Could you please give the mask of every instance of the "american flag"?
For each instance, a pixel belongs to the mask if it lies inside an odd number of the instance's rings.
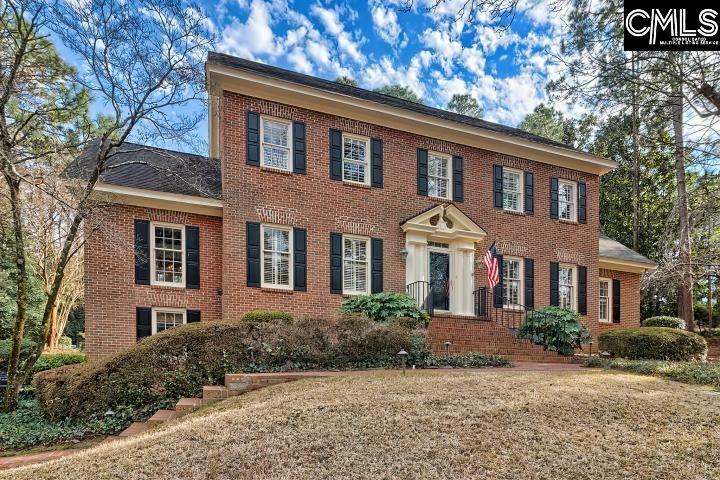
[[[487,272],[487,280],[488,288],[493,289],[499,282],[499,272],[498,259],[496,253],[496,244],[494,241],[483,258],[483,262],[486,268]]]

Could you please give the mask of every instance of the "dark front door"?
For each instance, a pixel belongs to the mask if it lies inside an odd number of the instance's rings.
[[[441,310],[449,310],[449,280],[450,276],[449,265],[449,254],[440,252],[430,252],[429,257],[430,261],[429,270],[433,308]]]

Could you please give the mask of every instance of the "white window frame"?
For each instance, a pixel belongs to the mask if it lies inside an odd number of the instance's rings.
[[[606,323],[612,323],[613,318],[613,306],[612,301],[613,297],[612,287],[613,289],[612,279],[606,278],[599,278],[598,289],[598,316],[599,322]],[[604,283],[603,282],[607,283],[608,287],[607,292],[607,318],[603,320],[600,316],[600,283]]]
[[[183,321],[182,325],[187,324],[187,310],[183,308],[163,307],[154,307],[150,310],[152,311],[151,319],[151,334],[154,335],[157,333],[157,313],[161,312],[168,313],[174,313],[172,314],[182,313],[183,317]]]
[[[293,254],[294,248],[293,228],[285,225],[271,224],[261,224],[260,238],[261,238],[261,288],[281,289],[292,290],[294,287],[294,258]],[[278,230],[283,230],[289,232],[288,240],[289,260],[289,284],[287,285],[265,283],[265,251],[264,233],[266,228]]]
[[[259,140],[260,156],[260,167],[265,168],[283,171],[292,171],[293,163],[292,126],[292,121],[285,119],[263,115],[260,116],[260,136]],[[264,124],[266,120],[285,124],[288,129],[288,137],[287,135],[288,142],[286,146],[271,144],[267,144],[276,147],[288,148],[288,158],[287,167],[283,168],[272,165],[265,165],[264,143]]]
[[[566,286],[560,283],[560,277],[561,279],[560,270],[563,269],[572,269],[572,285],[568,285],[572,287],[571,302],[571,310],[577,312],[578,280],[578,269],[576,265],[564,264],[560,264],[558,272],[558,295],[561,299],[560,291],[561,287]]]
[[[178,288],[186,288],[186,233],[185,226],[177,224],[158,222],[150,222],[150,253],[151,285],[164,286]],[[168,282],[156,280],[156,265],[155,228],[158,227],[178,229],[182,231],[181,240],[182,264],[182,282]]]
[[[520,213],[524,212],[524,172],[516,169],[503,168],[503,210],[512,212],[516,212]],[[517,193],[518,197],[517,208],[515,209],[506,207],[505,200],[505,174],[512,174],[518,176],[518,189]]]
[[[558,184],[558,218],[562,221],[568,222],[575,223],[577,222],[578,198],[577,182],[566,180],[559,179]],[[562,202],[560,195],[560,191],[564,185],[572,187],[572,193],[570,205],[572,205],[571,218],[568,219],[561,216],[562,209],[561,205],[568,202]]]
[[[521,308],[524,304],[524,259],[519,257],[503,256],[503,282],[502,286],[503,290],[503,309],[515,310]],[[517,304],[508,303],[505,293],[506,270],[504,263],[508,261],[518,262],[519,266],[518,271],[519,278],[517,279],[519,285],[518,300]]]
[[[370,185],[370,175],[371,151],[370,138],[353,134],[346,133],[342,133],[341,153],[342,165],[341,164],[342,172],[342,181],[344,182],[362,185]],[[360,182],[355,180],[345,178],[345,166],[346,162],[349,162],[357,164],[362,163],[356,160],[345,158],[345,149],[344,147],[346,139],[360,141],[365,143],[366,158],[364,163],[364,181]]]
[[[368,237],[349,235],[342,235],[342,271],[343,295],[353,296],[358,295],[365,295],[369,294],[371,286],[371,273],[370,269],[371,263],[371,251],[370,238]],[[366,248],[366,258],[365,262],[366,274],[366,287],[365,291],[353,290],[347,290],[345,283],[345,264],[346,260],[345,253],[345,239],[353,240],[357,240],[365,242]]]
[[[428,196],[434,198],[449,200],[453,199],[452,189],[453,185],[452,170],[452,157],[449,155],[437,152],[429,151],[428,154]],[[447,176],[446,178],[433,175],[430,174],[430,165],[431,157],[436,157],[446,161],[447,163]],[[430,194],[430,180],[431,178],[448,180],[447,196],[441,196]]]

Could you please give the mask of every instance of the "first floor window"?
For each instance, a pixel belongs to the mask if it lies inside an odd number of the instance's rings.
[[[287,228],[272,226],[262,225],[262,247],[262,276],[263,286],[270,287],[287,288],[291,288],[291,251],[290,247],[291,241],[291,229]]]
[[[343,293],[352,295],[355,294],[364,294],[368,293],[368,258],[369,243],[367,238],[343,237]]]
[[[343,135],[343,180],[353,182],[367,184],[369,181],[368,169],[369,161],[369,140],[366,138],[347,135]]]
[[[261,165],[265,167],[275,168],[290,171],[290,156],[291,122],[274,118],[262,117],[261,122]]]
[[[575,268],[571,266],[567,266],[561,265],[559,268],[559,307],[571,310],[575,310]]]
[[[186,311],[183,309],[174,309],[158,308],[152,310],[152,335],[176,326],[182,325],[186,323]]]
[[[450,157],[430,152],[428,160],[428,195],[434,197],[448,199],[450,198]]]
[[[514,258],[503,258],[503,292],[504,306],[509,307],[517,306],[522,304],[522,283],[521,260]]]
[[[153,224],[151,229],[152,235],[151,242],[152,248],[151,252],[152,258],[152,274],[153,284],[161,284],[176,286],[184,286],[184,227],[177,225]]]
[[[503,207],[505,210],[521,212],[523,208],[521,194],[522,188],[522,176],[521,172],[510,170],[505,168],[503,171]]]
[[[611,322],[611,311],[610,307],[611,291],[611,281],[608,279],[600,279],[599,284],[599,321]]]
[[[559,181],[559,200],[558,204],[559,208],[559,218],[565,220],[576,222],[575,193],[575,182]]]

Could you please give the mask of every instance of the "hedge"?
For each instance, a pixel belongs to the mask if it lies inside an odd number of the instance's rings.
[[[686,383],[709,385],[720,389],[720,363],[678,362],[655,360],[606,359],[598,356],[593,356],[586,359],[583,366],[593,368],[601,368],[621,370],[641,374],[659,376]]]
[[[66,366],[46,371],[35,376],[36,395],[42,408],[51,419],[99,417],[108,411],[130,411],[133,419],[144,418],[158,409],[170,406],[182,397],[199,396],[203,385],[222,384],[225,373],[317,369],[344,369],[394,366],[398,364],[397,352],[402,349],[409,351],[408,364],[424,365],[429,352],[424,331],[406,328],[399,321],[380,324],[366,318],[346,317],[339,320],[304,319],[291,324],[266,322],[257,324],[240,321],[217,321],[191,324],[177,327],[146,338],[135,346],[101,362]]]
[[[294,320],[290,313],[280,311],[262,310],[254,310],[247,313],[241,317],[241,322],[253,324],[266,323],[273,323],[292,324]]]
[[[676,317],[666,316],[655,316],[643,320],[642,325],[644,327],[661,327],[681,329],[685,329],[685,322],[681,319]]]
[[[608,352],[614,356],[632,359],[647,359],[685,361],[704,361],[707,355],[707,343],[700,335],[682,330],[672,328],[656,327],[643,327],[639,328],[620,328],[607,331],[599,335],[599,346],[601,351]]]

